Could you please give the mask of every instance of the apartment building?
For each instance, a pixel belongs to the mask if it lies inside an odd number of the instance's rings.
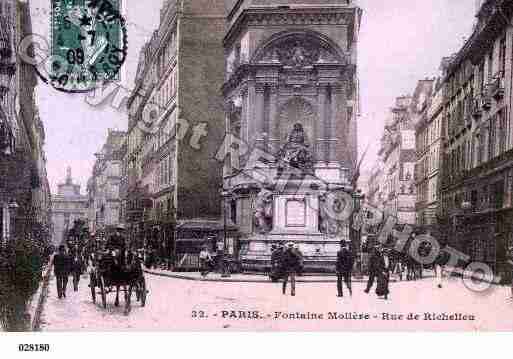
[[[513,140],[511,123],[512,97],[513,29],[510,25],[513,17],[513,5],[512,1],[489,0],[482,1],[476,15],[477,22],[472,34],[463,47],[448,61],[444,81],[443,162],[443,170],[441,188],[442,212],[445,223],[450,229],[446,237],[452,245],[469,255],[472,260],[486,262],[499,271],[505,270],[505,248],[513,243]]]
[[[220,90],[224,79],[224,52],[222,42],[225,31],[225,1],[169,0],[162,6],[159,26],[141,52],[137,72],[134,91],[128,102],[129,115],[125,163],[127,178],[126,218],[132,240],[151,242],[169,257],[174,233],[173,224],[197,218],[219,220],[221,213],[222,164],[213,159],[223,142],[224,132],[224,107]]]

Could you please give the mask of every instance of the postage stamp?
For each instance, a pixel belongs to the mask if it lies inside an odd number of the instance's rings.
[[[119,71],[126,59],[127,51],[127,33],[124,19],[120,12],[121,0],[52,0],[51,15],[51,56],[49,76],[50,82],[57,89],[70,92],[79,92],[90,91],[105,82],[119,80]]]

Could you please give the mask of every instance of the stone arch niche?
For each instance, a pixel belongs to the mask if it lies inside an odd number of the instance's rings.
[[[276,123],[278,129],[277,131],[279,135],[280,145],[286,144],[289,135],[292,131],[295,124],[301,124],[306,134],[306,143],[313,148],[315,137],[315,128],[316,116],[314,108],[310,103],[301,97],[294,97],[283,104],[280,109]]]

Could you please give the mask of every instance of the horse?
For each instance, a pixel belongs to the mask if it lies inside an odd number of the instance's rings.
[[[140,281],[143,276],[141,261],[137,255],[128,256],[126,263],[121,263],[120,258],[107,254],[102,257],[100,264],[100,280],[103,280],[103,285],[106,287],[112,287],[116,288],[116,297],[114,305],[118,307],[120,302],[119,297],[119,293],[121,288],[125,294],[125,314],[129,313],[131,309],[131,295],[134,288],[139,288]]]

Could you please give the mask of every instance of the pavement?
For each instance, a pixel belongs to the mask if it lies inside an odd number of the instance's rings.
[[[444,331],[513,330],[513,302],[510,298],[510,288],[497,286],[484,293],[476,293],[466,288],[460,278],[444,278],[443,289],[438,288],[432,278],[416,281],[391,283],[389,300],[378,299],[373,291],[367,295],[363,291],[365,284],[360,282],[353,283],[353,296],[349,297],[346,289],[344,298],[337,298],[335,283],[297,282],[295,297],[290,296],[290,288],[284,296],[281,291],[282,284],[270,282],[266,284],[255,282],[237,283],[206,281],[184,280],[156,275],[147,275],[148,296],[146,306],[142,307],[133,296],[131,312],[125,316],[123,295],[119,307],[114,307],[114,293],[107,296],[107,309],[92,302],[87,276],[82,278],[78,292],[74,292],[68,287],[67,299],[57,299],[55,280],[52,276],[41,322],[41,330],[54,332],[75,331],[242,331],[315,331]]]
[[[153,275],[185,280],[211,282],[222,282],[245,283],[272,283],[267,274],[244,274],[240,273],[236,274],[232,274],[228,277],[224,277],[219,273],[209,273],[207,276],[203,277],[200,272],[176,272],[158,269],[145,269],[144,271],[149,274]],[[302,275],[296,277],[296,281],[300,283],[335,283],[337,279],[335,274],[327,274],[323,275]],[[367,277],[360,277],[353,276],[353,282],[367,282]]]

